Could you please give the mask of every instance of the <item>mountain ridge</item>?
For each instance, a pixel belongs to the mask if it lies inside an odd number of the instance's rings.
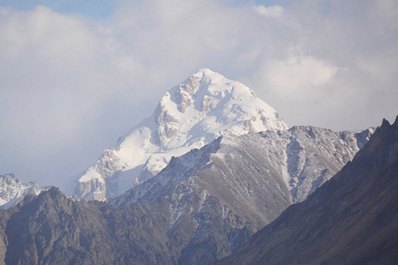
[[[340,172],[311,195],[304,202],[291,206],[285,211],[273,222],[258,232],[243,246],[235,253],[216,264],[275,264],[369,264],[395,264],[398,259],[398,210],[397,205],[398,195],[398,117],[392,125],[386,120],[378,127],[368,143],[358,153],[352,161],[346,164]]]
[[[0,208],[6,209],[15,205],[20,202],[23,198],[29,194],[37,195],[43,191],[47,190],[51,187],[42,187],[37,184],[33,182],[25,183],[21,182],[14,174],[9,173],[9,174],[0,175]]]

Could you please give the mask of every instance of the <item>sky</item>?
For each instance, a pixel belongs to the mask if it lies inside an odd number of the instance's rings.
[[[264,100],[276,109],[289,125],[311,125],[338,130],[359,130],[379,125],[383,117],[393,121],[398,113],[398,88],[396,84],[398,73],[398,0],[303,0],[299,1],[207,0],[196,1],[178,0],[127,1],[123,0],[57,0],[0,0],[0,174],[13,173],[23,181],[35,181],[42,185],[56,185],[69,192],[74,179],[93,163],[104,149],[110,148],[137,123],[151,114],[162,94],[201,68],[209,68],[250,87]]]

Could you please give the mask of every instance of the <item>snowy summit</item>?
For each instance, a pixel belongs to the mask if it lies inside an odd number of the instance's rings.
[[[106,198],[118,195],[130,188],[147,180],[165,168],[172,156],[180,156],[195,148],[199,148],[209,143],[221,135],[230,134],[241,135],[246,133],[273,130],[284,130],[288,128],[287,124],[282,120],[274,109],[258,97],[251,89],[239,82],[227,79],[220,74],[207,69],[202,69],[181,83],[164,94],[152,115],[140,123],[121,139],[114,148],[104,151],[96,163],[89,168],[79,179],[76,195],[85,199],[106,200]]]

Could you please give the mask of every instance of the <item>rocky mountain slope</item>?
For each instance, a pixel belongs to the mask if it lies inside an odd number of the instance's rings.
[[[360,133],[338,132],[312,127],[294,127],[285,131],[254,133],[243,135],[228,134],[219,138],[199,149],[195,149],[180,157],[173,157],[164,170],[146,182],[107,203],[99,202],[72,201],[54,188],[37,196],[27,196],[22,203],[0,214],[0,259],[10,264],[195,264],[211,264],[234,252],[256,231],[274,220],[293,202],[311,192],[353,156],[370,132],[366,131]]]
[[[291,206],[271,224],[267,226],[252,237],[248,243],[235,254],[223,260],[220,264],[293,264],[397,264],[398,257],[398,118],[392,126],[385,120],[380,128],[378,128],[368,143],[356,156],[353,161],[347,164],[337,175],[316,191],[304,202]]]
[[[90,203],[70,200],[57,189],[53,188],[48,191],[43,192],[37,197],[27,196],[22,203],[0,214],[0,264],[36,264],[45,265],[56,264],[60,265],[89,264],[172,264],[166,244],[167,240],[163,232],[167,227],[166,221],[155,211],[150,211],[142,205],[136,204],[126,208],[115,209],[104,203],[94,202]]]
[[[156,209],[168,209],[165,213],[169,218],[169,245],[174,247],[173,242],[180,242],[177,251],[182,253],[178,260],[180,264],[210,264],[231,253],[253,233],[276,218],[290,204],[301,201],[341,169],[345,163],[349,162],[366,141],[372,130],[367,130],[360,133],[339,132],[313,127],[294,127],[286,131],[254,133],[239,136],[229,134],[200,149],[194,150],[178,158],[173,158],[167,167],[156,176],[110,202],[117,206],[139,202]]]
[[[261,146],[263,150],[263,154],[271,163],[273,170],[279,173],[284,180],[291,194],[291,199],[292,203],[302,202],[309,195],[334,175],[347,163],[352,160],[354,156],[366,143],[375,130],[372,128],[356,133],[347,131],[335,132],[331,130],[309,126],[295,126],[290,129],[285,131],[266,131],[259,134],[262,139]]]
[[[253,91],[241,83],[227,79],[221,75],[208,69],[202,69],[168,92],[162,97],[157,107],[151,116],[144,120],[125,136],[121,138],[115,147],[104,151],[96,163],[89,168],[79,179],[76,195],[81,198],[98,200],[102,201],[120,194],[133,186],[141,183],[155,175],[165,167],[173,156],[179,156],[189,151],[193,148],[199,148],[209,143],[221,135],[231,133],[240,135],[251,132],[256,132],[268,130],[282,130],[287,129],[287,125],[273,108],[256,96]]]
[[[7,174],[3,175],[0,175],[0,208],[5,209],[15,205],[23,199],[26,195],[31,194],[37,195],[41,192],[45,190],[49,189],[49,187],[42,187],[37,184],[32,182],[28,183],[23,183],[18,180],[13,174]]]

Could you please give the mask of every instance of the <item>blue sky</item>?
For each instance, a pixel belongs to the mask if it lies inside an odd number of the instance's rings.
[[[378,125],[383,117],[393,120],[398,112],[397,105],[398,91],[396,84],[398,53],[398,2],[393,0],[253,1],[206,0],[200,1],[172,0],[136,1],[65,1],[0,1],[0,150],[0,174],[12,172],[25,181],[35,180],[42,184],[58,185],[65,190],[73,178],[93,163],[104,149],[113,146],[118,139],[151,113],[163,93],[199,69],[206,67],[246,84],[268,103],[273,106],[290,125],[312,125],[340,130],[346,129],[357,130]]]
[[[49,7],[58,12],[64,13],[68,13],[77,14],[88,16],[99,19],[109,18],[112,15],[114,7],[118,4],[118,1],[112,0],[87,0],[83,1],[75,0],[56,0],[58,1],[46,0],[1,0],[0,5],[6,6],[21,10],[30,10],[39,5],[43,5]],[[292,2],[292,0],[259,0],[255,1],[241,0],[226,0],[225,3],[231,3],[235,5],[244,5],[253,4],[270,6],[275,5],[285,6]]]
[[[111,16],[116,1],[106,0],[87,0],[83,1],[73,0],[58,0],[54,1],[50,0],[36,0],[34,1],[30,0],[1,0],[0,5],[10,7],[21,10],[31,10],[38,5],[43,5],[49,7],[57,12],[79,14],[101,19]]]

